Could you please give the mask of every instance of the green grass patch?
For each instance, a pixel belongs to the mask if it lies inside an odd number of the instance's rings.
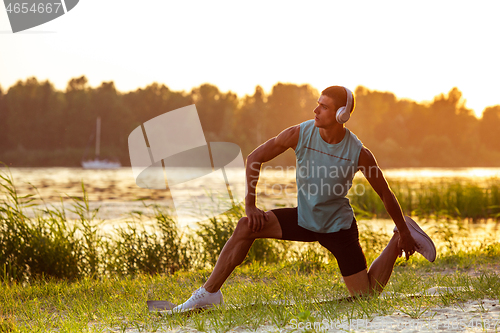
[[[393,188],[407,213],[435,221],[430,231],[439,249],[437,262],[430,264],[418,254],[406,261],[402,258],[397,260],[394,272],[386,290],[406,294],[417,293],[434,286],[461,287],[460,291],[442,297],[409,299],[379,297],[359,299],[353,302],[331,302],[315,303],[310,301],[347,297],[347,292],[335,260],[330,253],[317,244],[306,243],[302,244],[273,240],[257,240],[245,261],[222,287],[226,303],[248,305],[238,310],[223,307],[193,315],[158,316],[147,312],[146,299],[161,299],[181,303],[207,279],[220,252],[244,212],[240,205],[221,215],[199,223],[198,228],[191,232],[181,232],[173,218],[160,207],[154,206],[152,215],[146,217],[138,213],[131,213],[127,224],[111,234],[104,234],[96,216],[99,209],[90,209],[84,186],[80,197],[73,197],[70,207],[57,208],[45,205],[36,217],[29,217],[25,211],[41,200],[34,195],[20,196],[9,174],[1,173],[0,182],[4,198],[0,202],[0,332],[81,332],[124,332],[128,331],[151,332],[172,329],[191,329],[201,331],[226,331],[236,328],[255,330],[266,325],[293,330],[292,323],[320,323],[324,320],[343,322],[397,313],[416,319],[431,315],[434,308],[460,304],[467,300],[496,299],[500,297],[499,257],[500,243],[486,240],[479,246],[471,247],[461,243],[462,236],[470,232],[464,220],[498,219],[498,180],[492,180],[480,186],[472,183],[422,184],[393,183]],[[388,242],[390,235],[360,222],[360,240],[369,264],[377,257]],[[377,196],[366,189],[365,197],[350,197],[359,216],[384,217],[385,213]],[[276,300],[295,301],[293,306],[269,305]],[[76,221],[68,221],[66,211],[71,211],[78,217]],[[140,223],[145,217],[151,222],[147,225]]]
[[[312,300],[339,298],[349,296],[336,265],[323,264],[318,267],[305,267],[298,264],[266,264],[254,263],[239,267],[223,287],[226,304],[249,305],[239,310],[223,307],[189,316],[184,315],[162,316],[147,312],[146,299],[163,299],[178,303],[189,297],[191,292],[198,288],[208,276],[209,270],[178,271],[173,274],[152,275],[140,274],[133,277],[103,277],[98,279],[84,278],[72,282],[48,279],[31,282],[13,282],[0,284],[0,301],[2,305],[0,327],[5,332],[43,332],[51,330],[66,332],[106,332],[110,331],[123,332],[133,329],[144,332],[183,328],[204,331],[226,331],[236,328],[254,330],[265,325],[276,327],[292,327],[293,323],[304,322],[319,323],[326,319],[337,322],[401,313],[415,319],[428,315],[436,308],[459,304],[467,300],[496,299],[500,298],[500,276],[488,269],[489,265],[497,264],[497,259],[484,249],[466,253],[454,254],[440,258],[432,267],[417,257],[397,266],[386,290],[407,294],[417,293],[434,286],[461,287],[460,291],[440,297],[407,299],[393,298],[369,298],[348,302],[311,303]],[[264,305],[277,300],[295,301],[295,306]],[[478,273],[473,276],[456,269],[464,264]]]

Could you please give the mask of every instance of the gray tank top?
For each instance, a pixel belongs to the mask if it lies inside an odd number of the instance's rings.
[[[337,144],[330,144],[324,141],[320,135],[318,128],[314,126],[314,120],[310,120],[300,124],[300,134],[298,143],[295,150],[297,162],[296,178],[297,186],[298,212],[298,224],[309,230],[321,233],[327,233],[336,232],[342,229],[349,229],[354,217],[354,213],[347,197],[348,192],[352,185],[354,176],[358,169],[359,155],[363,145],[357,137],[347,129],[344,138]]]

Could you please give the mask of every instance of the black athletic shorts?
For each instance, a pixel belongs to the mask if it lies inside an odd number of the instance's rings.
[[[294,241],[311,242],[317,241],[334,255],[338,263],[342,276],[349,276],[359,272],[367,268],[366,258],[360,245],[357,224],[355,218],[350,229],[343,229],[337,232],[329,233],[317,233],[304,228],[298,225],[298,217],[297,208],[281,208],[272,211],[278,219],[282,230],[282,239]]]

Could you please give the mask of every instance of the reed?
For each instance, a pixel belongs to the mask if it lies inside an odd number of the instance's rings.
[[[47,278],[76,280],[87,277],[134,276],[142,274],[174,273],[181,270],[211,269],[215,264],[222,249],[234,230],[238,221],[244,214],[243,206],[239,205],[220,215],[200,222],[195,230],[181,231],[173,217],[163,207],[152,205],[152,215],[144,216],[135,212],[129,214],[126,225],[109,234],[104,234],[100,224],[104,222],[96,218],[99,209],[91,209],[83,183],[81,196],[71,198],[71,206],[58,208],[44,204],[35,217],[30,217],[25,212],[42,199],[33,194],[20,196],[8,171],[0,174],[0,186],[3,195],[0,204],[0,277],[5,281],[30,281]],[[496,179],[491,179],[482,184],[460,181],[410,183],[402,181],[391,181],[392,187],[407,214],[445,222],[437,223],[432,232],[441,253],[456,253],[461,247],[456,237],[466,232],[461,221],[466,218],[474,221],[487,218],[499,218],[500,182]],[[328,265],[336,266],[336,261],[330,253],[316,243],[297,244],[276,240],[257,240],[252,247],[243,265],[285,263],[306,272]],[[369,262],[377,258],[391,236],[364,223],[360,226],[360,241]],[[370,186],[365,186],[366,191],[363,196],[351,195],[351,201],[358,217],[387,217],[382,203]],[[78,216],[76,220],[68,221],[67,210]]]
[[[421,218],[440,219],[450,219],[469,220],[475,222],[481,220],[493,219],[498,220],[500,216],[500,179],[492,178],[481,182],[468,179],[443,179],[432,181],[410,182],[402,180],[389,180],[390,185],[401,205],[404,212],[409,215]],[[349,196],[352,205],[358,217],[369,218],[389,218],[379,197],[365,180],[356,180],[353,187],[360,184],[365,190],[363,195],[357,195],[352,191]]]
[[[220,215],[199,223],[196,231],[182,232],[173,218],[164,208],[156,205],[149,206],[153,212],[151,216],[144,216],[133,212],[129,214],[126,225],[109,234],[104,234],[101,227],[102,221],[96,218],[99,209],[90,209],[87,193],[82,183],[82,196],[71,197],[72,203],[68,209],[62,204],[60,208],[44,204],[34,217],[29,217],[25,210],[33,207],[37,201],[34,195],[19,196],[10,174],[1,174],[1,181],[4,197],[0,202],[0,276],[3,281],[32,281],[40,279],[60,279],[77,280],[85,277],[94,278],[101,278],[105,276],[133,276],[144,274],[174,273],[179,270],[202,269],[209,269],[214,266],[223,247],[231,235],[238,221],[244,215],[244,208],[239,205]],[[308,244],[293,250],[287,242],[272,240],[257,240],[252,247],[244,264],[255,262],[263,263],[292,262],[300,261],[304,263],[304,267],[314,265],[318,262],[326,260],[328,254],[320,247]],[[67,210],[78,216],[76,220],[68,221]],[[152,223],[145,224],[144,219]]]
[[[106,265],[103,273],[107,274],[123,276],[132,276],[144,273],[150,274],[167,273],[173,273],[181,269],[188,269],[192,268],[190,257],[188,253],[189,245],[184,242],[185,235],[180,232],[174,219],[163,211],[161,207],[156,206],[152,206],[154,213],[154,223],[148,231],[144,224],[136,221],[137,216],[131,213],[132,220],[128,222],[126,227],[119,228],[113,237],[108,237],[104,254]]]
[[[23,280],[29,277],[35,278],[49,276],[64,278],[79,278],[80,267],[84,249],[76,234],[77,229],[68,225],[65,221],[64,211],[53,209],[45,211],[47,215],[43,217],[30,218],[26,216],[25,210],[33,205],[34,195],[19,196],[13,183],[12,178],[7,175],[0,175],[0,185],[6,195],[4,199],[0,201],[0,275],[5,279]]]
[[[483,243],[477,248],[458,247],[459,236],[468,231],[460,219],[450,220],[453,215],[443,210],[444,205],[469,205],[467,209],[457,210],[472,215],[486,210],[475,210],[481,201],[465,202],[473,197],[488,201],[487,212],[493,214],[496,208],[492,207],[498,198],[498,184],[493,181],[485,187],[472,184],[449,184],[442,190],[435,184],[413,184],[390,182],[407,212],[422,214],[426,217],[437,216],[445,222],[434,227],[434,238],[442,243],[437,261],[431,265],[419,255],[412,256],[409,261],[399,258],[387,291],[405,294],[419,292],[436,285],[459,287],[463,290],[439,297],[407,299],[395,298],[364,298],[349,302],[310,303],[315,300],[348,296],[334,258],[317,244],[292,245],[288,242],[264,240],[255,243],[245,263],[237,268],[223,288],[226,303],[247,305],[239,310],[224,307],[192,316],[179,315],[162,317],[145,312],[145,299],[167,299],[178,303],[184,300],[206,280],[222,247],[243,215],[243,207],[239,206],[217,217],[201,222],[195,232],[181,232],[174,219],[162,207],[152,206],[152,216],[130,213],[129,223],[111,235],[102,234],[101,221],[96,218],[98,210],[90,208],[84,186],[80,197],[72,197],[72,206],[59,208],[45,206],[36,217],[30,217],[25,212],[35,204],[35,195],[19,196],[9,174],[1,174],[1,184],[4,196],[0,203],[0,332],[90,331],[104,332],[183,330],[214,331],[276,329],[294,330],[294,324],[317,326],[325,320],[346,323],[362,318],[370,320],[378,316],[403,315],[409,320],[432,319],[440,308],[451,305],[460,306],[467,300],[496,299],[500,298],[500,276],[488,269],[499,263],[500,242]],[[360,227],[360,241],[370,264],[388,241],[389,235],[364,223]],[[375,193],[367,194],[360,209],[367,216],[384,216],[372,207],[380,206]],[[421,202],[438,198],[442,201],[430,210],[417,210]],[[294,306],[282,306],[272,303],[278,300],[294,301]],[[495,309],[477,307],[483,317]],[[68,221],[66,211],[72,211],[77,217],[76,221]],[[478,272],[471,276],[466,271]]]

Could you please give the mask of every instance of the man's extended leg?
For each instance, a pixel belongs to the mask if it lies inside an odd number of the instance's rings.
[[[380,256],[375,259],[371,265],[368,271],[368,276],[370,280],[370,289],[376,292],[381,292],[388,282],[393,271],[395,262],[402,253],[402,249],[398,245],[399,237],[399,233],[394,233],[393,236],[386,247],[382,252]]]
[[[396,259],[402,254],[402,248],[399,247],[399,233],[395,227],[393,236],[386,247],[378,258],[373,262],[368,271],[364,270],[358,273],[344,277],[345,282],[351,295],[355,295],[371,293],[378,293],[382,291],[391,276]],[[436,258],[436,249],[432,240],[410,217],[406,216],[405,221],[411,234],[417,246],[416,251],[423,255],[426,259],[433,263]]]
[[[401,253],[401,250],[398,245],[399,237],[399,233],[395,233],[386,247],[378,258],[374,260],[368,271],[366,269],[362,271],[352,275],[344,277],[344,280],[351,295],[358,295],[367,294],[375,292],[381,292],[387,283],[392,273],[395,262],[398,257]]]
[[[217,292],[235,268],[242,263],[245,258],[255,239],[262,238],[271,238],[280,239],[282,236],[282,231],[278,219],[272,211],[268,211],[268,220],[261,231],[253,233],[248,226],[248,219],[244,217],[240,219],[232,235],[221,252],[214,269],[209,278],[203,286],[208,292]]]
[[[275,214],[271,211],[267,212],[268,219],[264,225],[263,229],[258,232],[253,232],[248,226],[248,218],[244,217],[240,219],[232,235],[225,245],[219,256],[215,267],[209,278],[201,288],[195,291],[191,297],[184,303],[171,310],[177,312],[187,311],[194,308],[206,307],[210,307],[223,302],[221,293],[219,290],[223,284],[235,268],[242,263],[246,256],[255,239],[260,238],[282,238],[282,232],[280,224]]]

